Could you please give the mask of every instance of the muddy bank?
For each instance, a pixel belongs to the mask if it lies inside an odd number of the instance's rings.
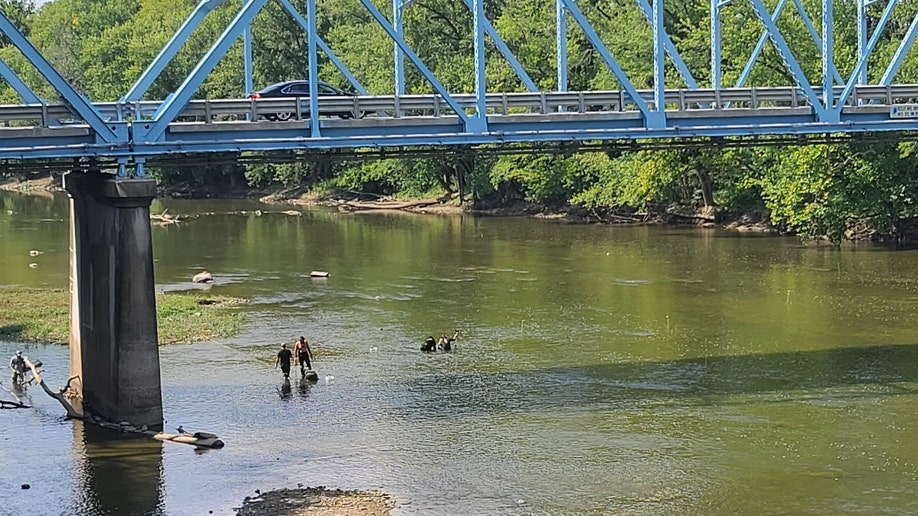
[[[236,512],[236,516],[387,516],[395,504],[390,496],[380,492],[346,491],[338,489],[329,489],[321,486],[312,488],[282,489],[258,494],[254,497],[247,497]]]

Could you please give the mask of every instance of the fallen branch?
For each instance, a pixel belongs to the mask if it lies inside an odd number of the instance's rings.
[[[17,402],[5,400],[0,400],[0,409],[12,409],[27,408],[31,408],[30,406],[20,403],[22,402]]]
[[[414,201],[400,202],[385,201],[383,202],[372,202],[346,201],[342,203],[342,206],[353,209],[364,210],[380,209],[381,210],[401,210],[411,208],[423,207],[441,203],[438,199],[423,199]]]
[[[153,438],[162,441],[169,441],[195,445],[198,447],[214,448],[216,449],[221,448],[225,445],[216,435],[207,433],[200,432],[192,434],[185,432],[179,435],[171,434],[160,432],[152,435]]]
[[[181,221],[179,217],[173,217],[167,214],[168,208],[165,208],[161,214],[151,214],[150,219],[160,224],[177,224]]]
[[[6,389],[0,382],[0,388],[1,388],[12,396],[16,401],[0,400],[0,409],[30,408],[30,406],[23,404],[20,398],[14,393],[8,389]]]
[[[176,442],[194,445],[198,447],[215,448],[221,448],[225,445],[216,435],[204,432],[198,432],[192,433],[184,432],[180,435],[169,434],[148,430],[146,426],[138,428],[125,423],[117,424],[105,421],[96,416],[90,417],[76,409],[64,395],[71,390],[71,383],[78,377],[71,377],[64,388],[56,393],[47,386],[41,377],[37,368],[42,363],[34,364],[25,356],[25,363],[32,370],[33,377],[47,394],[60,402],[67,412],[67,417],[71,419],[78,419],[91,422],[105,428],[144,435],[159,440]]]
[[[84,414],[73,407],[63,394],[70,389],[70,383],[76,378],[72,376],[68,381],[66,386],[59,392],[56,393],[49,388],[41,377],[37,368],[36,364],[33,364],[26,356],[25,361],[26,365],[32,370],[33,377],[47,394],[60,402],[67,412],[67,417],[73,419],[85,419]]]

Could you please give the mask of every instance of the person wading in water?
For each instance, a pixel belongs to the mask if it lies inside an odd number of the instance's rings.
[[[294,347],[294,353],[299,363],[301,371],[301,375],[305,375],[305,370],[312,370],[311,364],[312,354],[310,346],[303,336],[300,336]]]
[[[282,348],[277,354],[275,361],[275,369],[279,364],[283,372],[284,378],[289,378],[289,376],[291,365],[292,355],[291,351],[287,348],[286,344],[282,344]]]

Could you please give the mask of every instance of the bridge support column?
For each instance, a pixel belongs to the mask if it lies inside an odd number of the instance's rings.
[[[70,340],[71,376],[78,376],[84,410],[112,422],[126,421],[136,426],[146,425],[151,429],[162,429],[163,416],[155,302],[150,211],[150,204],[155,194],[155,182],[151,179],[127,179],[108,174],[71,172],[64,176],[64,185],[71,199],[71,319]]]

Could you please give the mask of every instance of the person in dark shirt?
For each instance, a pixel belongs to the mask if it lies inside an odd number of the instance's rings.
[[[424,344],[421,348],[421,351],[428,352],[434,352],[436,349],[436,341],[433,336],[429,336],[426,340]]]
[[[290,368],[291,370],[292,352],[287,348],[286,344],[282,344],[282,348],[277,354],[275,361],[275,368],[280,365],[282,371],[285,378],[289,378]]]

